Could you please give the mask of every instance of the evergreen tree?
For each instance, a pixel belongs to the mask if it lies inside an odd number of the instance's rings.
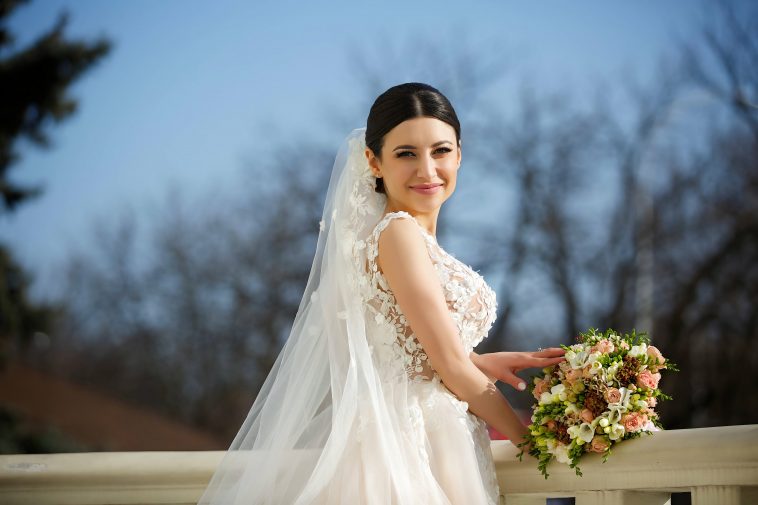
[[[64,11],[50,31],[41,35],[27,47],[18,49],[13,48],[14,38],[5,25],[12,11],[27,0],[0,0],[0,193],[2,197],[0,212],[12,212],[19,203],[42,193],[41,186],[21,186],[8,180],[9,170],[19,158],[14,149],[14,143],[23,136],[40,147],[50,147],[50,140],[46,131],[51,121],[59,123],[76,111],[78,101],[65,94],[71,84],[110,51],[111,43],[104,38],[91,43],[65,39],[64,30],[68,20],[68,13]]]

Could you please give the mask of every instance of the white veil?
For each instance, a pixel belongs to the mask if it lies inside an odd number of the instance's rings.
[[[366,260],[366,240],[383,214],[387,196],[374,190],[375,179],[365,158],[365,127],[353,130],[340,147],[329,182],[314,262],[290,335],[253,404],[251,410],[198,503],[261,505],[265,504],[358,503],[397,504],[448,503],[428,472],[428,462],[402,439],[409,428],[406,374],[391,375],[401,379],[388,383],[372,358],[371,334],[377,327],[367,315],[365,300],[369,278],[364,268]]]

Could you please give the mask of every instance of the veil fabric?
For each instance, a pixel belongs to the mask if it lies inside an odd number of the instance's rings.
[[[341,144],[335,160],[325,200],[317,247],[309,278],[289,336],[242,425],[198,503],[203,505],[234,504],[258,505],[307,504],[450,504],[429,470],[429,463],[408,440],[412,400],[409,396],[409,381],[401,364],[375,365],[372,342],[394,340],[390,332],[374,322],[366,304],[370,278],[366,269],[366,241],[383,214],[387,196],[374,191],[375,180],[365,157],[365,127],[353,130]]]

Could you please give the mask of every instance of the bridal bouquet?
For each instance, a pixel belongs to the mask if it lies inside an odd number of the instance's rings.
[[[566,361],[543,369],[544,375],[535,377],[530,389],[537,402],[533,407],[532,421],[518,456],[520,461],[529,444],[529,453],[538,459],[538,468],[547,479],[547,466],[553,457],[575,469],[577,475],[582,475],[577,463],[583,454],[589,452],[602,453],[604,463],[611,453],[611,447],[621,441],[652,433],[662,427],[655,409],[658,401],[672,399],[658,389],[661,369],[677,371],[676,365],[664,357],[644,333],[618,334],[609,328],[603,333],[591,329],[577,337],[578,343],[570,346],[563,345]]]

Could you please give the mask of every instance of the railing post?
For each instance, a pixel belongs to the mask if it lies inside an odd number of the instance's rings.
[[[608,490],[604,491],[590,491],[578,492],[576,495],[576,505],[670,505],[671,494],[664,492],[651,492],[620,490]]]

